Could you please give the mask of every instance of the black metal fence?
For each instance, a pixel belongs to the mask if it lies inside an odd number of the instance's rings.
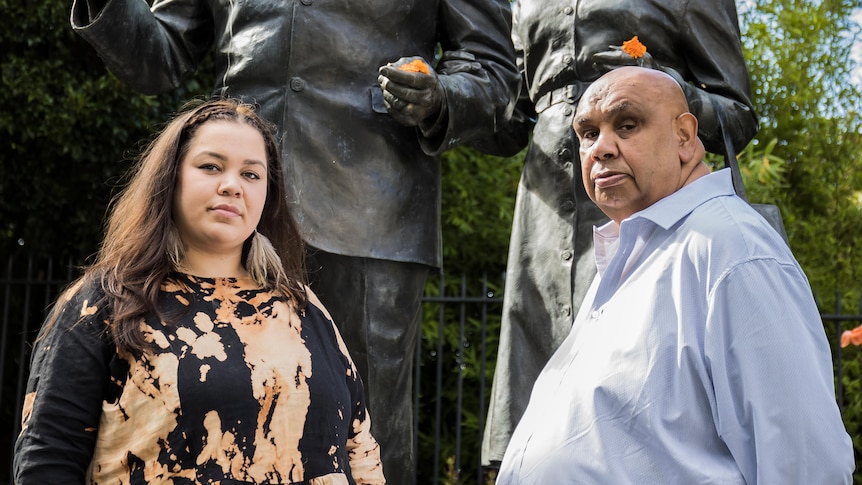
[[[449,278],[440,273],[430,279],[426,289],[422,338],[417,343],[414,399],[417,461],[416,484],[484,484],[493,482],[493,476],[482,470],[479,461],[481,438],[497,346],[501,308],[503,274],[491,280],[486,276]],[[17,258],[11,256],[0,262],[0,310],[2,318],[0,333],[0,485],[11,484],[12,448],[20,427],[22,401],[29,365],[30,348],[46,312],[61,289],[78,274],[75,264],[25,256]],[[821,314],[832,347],[836,378],[836,398],[844,413],[847,403],[853,403],[851,413],[861,413],[859,378],[862,354],[858,348],[842,350],[839,343],[841,333],[862,323],[862,315],[842,314],[840,300],[835,314]],[[853,435],[855,425],[847,428]]]

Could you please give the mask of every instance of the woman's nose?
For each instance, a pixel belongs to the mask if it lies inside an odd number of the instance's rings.
[[[240,195],[241,191],[241,185],[236,179],[236,177],[228,174],[225,174],[222,178],[219,187],[219,194],[227,196],[235,196]]]

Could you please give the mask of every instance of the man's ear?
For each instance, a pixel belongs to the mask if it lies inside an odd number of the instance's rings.
[[[678,151],[681,164],[685,165],[693,160],[699,162],[703,155],[702,150],[702,143],[697,135],[698,125],[697,118],[692,114],[688,112],[680,114],[675,121],[675,127],[679,145]]]

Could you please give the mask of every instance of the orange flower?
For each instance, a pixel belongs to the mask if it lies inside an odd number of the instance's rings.
[[[423,73],[427,75],[431,73],[430,72],[428,66],[425,62],[419,59],[417,59],[405,64],[400,66],[399,70],[410,72],[419,72]]]
[[[643,57],[647,50],[646,46],[639,41],[637,36],[633,36],[630,40],[623,42],[622,47],[623,51],[630,55],[633,58],[637,59]]]
[[[862,326],[857,327],[852,330],[844,331],[841,336],[840,344],[842,348],[846,347],[851,344],[858,345],[862,345]]]

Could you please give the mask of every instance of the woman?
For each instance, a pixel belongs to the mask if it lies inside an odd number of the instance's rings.
[[[96,262],[60,297],[35,346],[23,415],[23,428],[15,447],[15,472],[18,485],[53,483],[188,484],[235,483],[384,484],[378,444],[372,436],[360,378],[329,315],[303,281],[303,244],[286,204],[277,145],[268,128],[249,106],[228,100],[206,102],[177,116],[146,149],[128,186],[114,204]]]

